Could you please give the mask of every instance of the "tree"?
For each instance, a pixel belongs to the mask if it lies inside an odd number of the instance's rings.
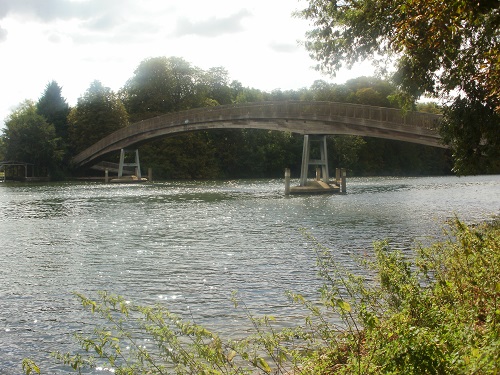
[[[128,124],[128,114],[123,104],[116,94],[110,88],[104,87],[100,81],[94,81],[84,95],[78,99],[76,107],[72,109],[68,117],[70,128],[70,138],[75,154],[82,151],[102,138],[123,127]]]
[[[141,163],[149,166],[153,168],[156,177],[162,179],[213,179],[219,177],[219,172],[213,144],[211,143],[207,132],[196,132],[194,133],[187,133],[152,142],[141,148]]]
[[[363,138],[359,136],[345,135],[337,135],[332,137],[333,148],[332,148],[334,160],[334,166],[339,167],[346,168],[352,170],[357,166],[359,158],[360,149],[367,143]]]
[[[416,107],[417,111],[422,112],[437,114],[442,114],[443,112],[443,108],[438,103],[430,101],[426,101],[428,102],[423,102],[417,103]]]
[[[215,100],[218,104],[222,105],[231,104],[233,101],[233,91],[230,86],[229,81],[229,75],[226,69],[222,67],[215,67],[210,69],[202,75],[202,84],[205,85],[206,91],[205,95],[210,99]]]
[[[236,97],[235,102],[239,104],[242,103],[255,102],[264,101],[264,95],[262,91],[254,88],[250,88],[246,87],[241,89],[238,93]]]
[[[47,85],[44,93],[37,103],[37,109],[38,113],[46,118],[47,122],[54,125],[57,137],[59,137],[66,140],[68,135],[68,124],[67,120],[70,110],[69,106],[66,102],[61,93],[62,88],[58,85],[56,81],[52,81]]]
[[[203,100],[200,96],[199,84],[202,80],[203,72],[183,59],[176,57],[156,57],[143,60],[136,69],[132,78],[128,80],[123,90],[123,100],[133,122],[171,112],[179,111],[192,108],[201,107]]]
[[[6,160],[5,157],[5,151],[6,147],[3,135],[0,135],[0,160]]]
[[[445,109],[445,120],[443,126],[443,132],[445,141],[450,144],[453,151],[454,164],[454,168],[464,174],[493,173],[498,173],[500,170],[500,138],[498,135],[500,123],[500,116],[491,109],[484,108],[484,104],[476,100],[471,100],[467,98],[459,98],[454,102],[452,106]]]
[[[348,95],[348,90],[345,85],[341,85],[333,84],[327,82],[323,80],[317,80],[310,86],[310,91],[312,94],[311,100],[322,101],[342,102],[346,102]]]
[[[54,125],[56,137],[58,138],[58,143],[62,153],[62,158],[61,163],[57,163],[52,170],[51,177],[54,179],[62,179],[64,176],[64,171],[69,164],[70,154],[69,156],[68,121],[68,117],[70,110],[69,106],[66,101],[62,96],[61,92],[62,90],[56,81],[51,81],[46,87],[44,92],[36,104],[37,112],[45,118],[49,124]]]
[[[10,115],[5,123],[6,127],[2,136],[2,142],[4,145],[5,159],[19,161],[33,164],[38,167],[40,173],[50,173],[62,157],[62,153],[58,148],[58,141],[53,124],[49,124],[43,116],[37,113],[37,109],[35,103],[28,100],[23,103]]]
[[[396,69],[392,77],[402,91],[407,103],[411,103],[425,93],[454,101],[447,113],[448,126],[443,127],[443,135],[456,157],[475,154],[473,150],[481,149],[481,144],[489,144],[488,149],[498,148],[500,135],[498,128],[500,121],[500,3],[496,0],[462,0],[452,1],[430,0],[310,0],[308,7],[298,15],[313,22],[314,27],[307,35],[306,47],[314,58],[319,61],[318,69],[333,74],[343,66],[351,67],[354,63],[367,59],[382,60],[390,56],[395,63]],[[489,113],[492,117],[488,128],[483,126],[477,130],[481,133],[480,137],[467,138],[471,132],[457,132],[454,128],[477,128],[479,120]],[[455,123],[454,110],[467,111],[468,122]],[[468,171],[466,158],[455,164],[455,170],[460,173]],[[494,153],[484,153],[479,155],[482,161],[498,157]],[[463,100],[476,104],[463,107]],[[467,149],[458,150],[458,145]]]

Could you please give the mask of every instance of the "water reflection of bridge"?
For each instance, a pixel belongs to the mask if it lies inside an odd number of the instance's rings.
[[[304,149],[301,174],[301,185],[305,182],[309,165],[321,166],[324,181],[328,181],[328,167],[326,153],[326,141],[323,141],[324,147],[321,152],[321,160],[309,160],[309,136],[322,136],[340,134],[375,137],[409,142],[438,147],[446,147],[441,142],[441,138],[437,131],[441,117],[440,115],[417,112],[404,112],[397,109],[354,104],[329,102],[285,101],[275,101],[200,108],[167,114],[138,122],[121,129],[105,137],[74,157],[73,162],[76,167],[95,164],[109,153],[140,145],[152,140],[183,133],[213,129],[259,129],[285,131],[304,135]]]

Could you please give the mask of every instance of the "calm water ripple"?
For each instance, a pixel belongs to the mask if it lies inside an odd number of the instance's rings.
[[[444,222],[455,215],[469,222],[482,221],[500,213],[500,176],[478,176],[465,178],[445,177],[421,178],[381,178],[349,179],[348,184],[349,193],[344,196],[302,196],[284,197],[282,180],[160,183],[141,185],[108,185],[97,183],[27,184],[0,184],[0,374],[20,374],[22,358],[29,356],[43,366],[50,366],[45,358],[51,350],[67,351],[75,348],[71,334],[91,330],[91,320],[80,308],[71,291],[92,294],[99,290],[108,290],[140,303],[151,304],[160,303],[181,314],[189,316],[226,336],[242,336],[250,327],[242,312],[234,309],[229,299],[232,291],[237,290],[253,314],[273,314],[285,324],[300,323],[305,312],[287,301],[283,292],[290,290],[313,296],[320,284],[317,276],[313,249],[301,232],[302,227],[334,252],[338,260],[350,268],[357,268],[352,256],[372,253],[372,241],[388,239],[397,247],[407,251],[418,241],[427,242],[440,235]],[[66,373],[63,368],[45,368],[46,373]]]

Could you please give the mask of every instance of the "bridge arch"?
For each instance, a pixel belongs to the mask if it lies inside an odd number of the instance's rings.
[[[95,162],[106,154],[160,138],[188,132],[213,129],[259,129],[285,131],[295,133],[312,135],[317,134],[323,135],[346,134],[391,139],[444,148],[437,130],[441,119],[440,115],[417,112],[404,113],[397,109],[345,103],[300,101],[272,101],[200,108],[167,114],[134,123],[105,137],[74,157],[73,162],[77,168]]]

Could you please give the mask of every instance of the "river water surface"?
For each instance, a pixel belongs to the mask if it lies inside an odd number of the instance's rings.
[[[68,351],[76,348],[71,334],[88,330],[91,320],[71,293],[75,291],[95,296],[97,290],[106,290],[119,294],[132,301],[151,305],[159,303],[228,337],[244,336],[251,327],[243,312],[233,308],[229,298],[235,289],[253,314],[272,314],[285,324],[301,323],[305,311],[289,303],[283,293],[289,290],[313,296],[321,283],[316,274],[316,261],[312,245],[303,234],[305,230],[330,249],[339,262],[350,268],[357,268],[352,256],[372,254],[372,241],[387,239],[396,247],[409,252],[416,242],[426,243],[441,235],[445,221],[456,216],[470,223],[486,220],[500,213],[500,176],[477,176],[473,177],[389,178],[349,179],[347,195],[299,196],[284,197],[283,180],[245,180],[241,181],[157,183],[140,185],[108,185],[100,183],[23,184],[0,183],[0,374],[20,374],[22,358],[31,357],[48,373],[67,373],[45,359],[52,350]]]

